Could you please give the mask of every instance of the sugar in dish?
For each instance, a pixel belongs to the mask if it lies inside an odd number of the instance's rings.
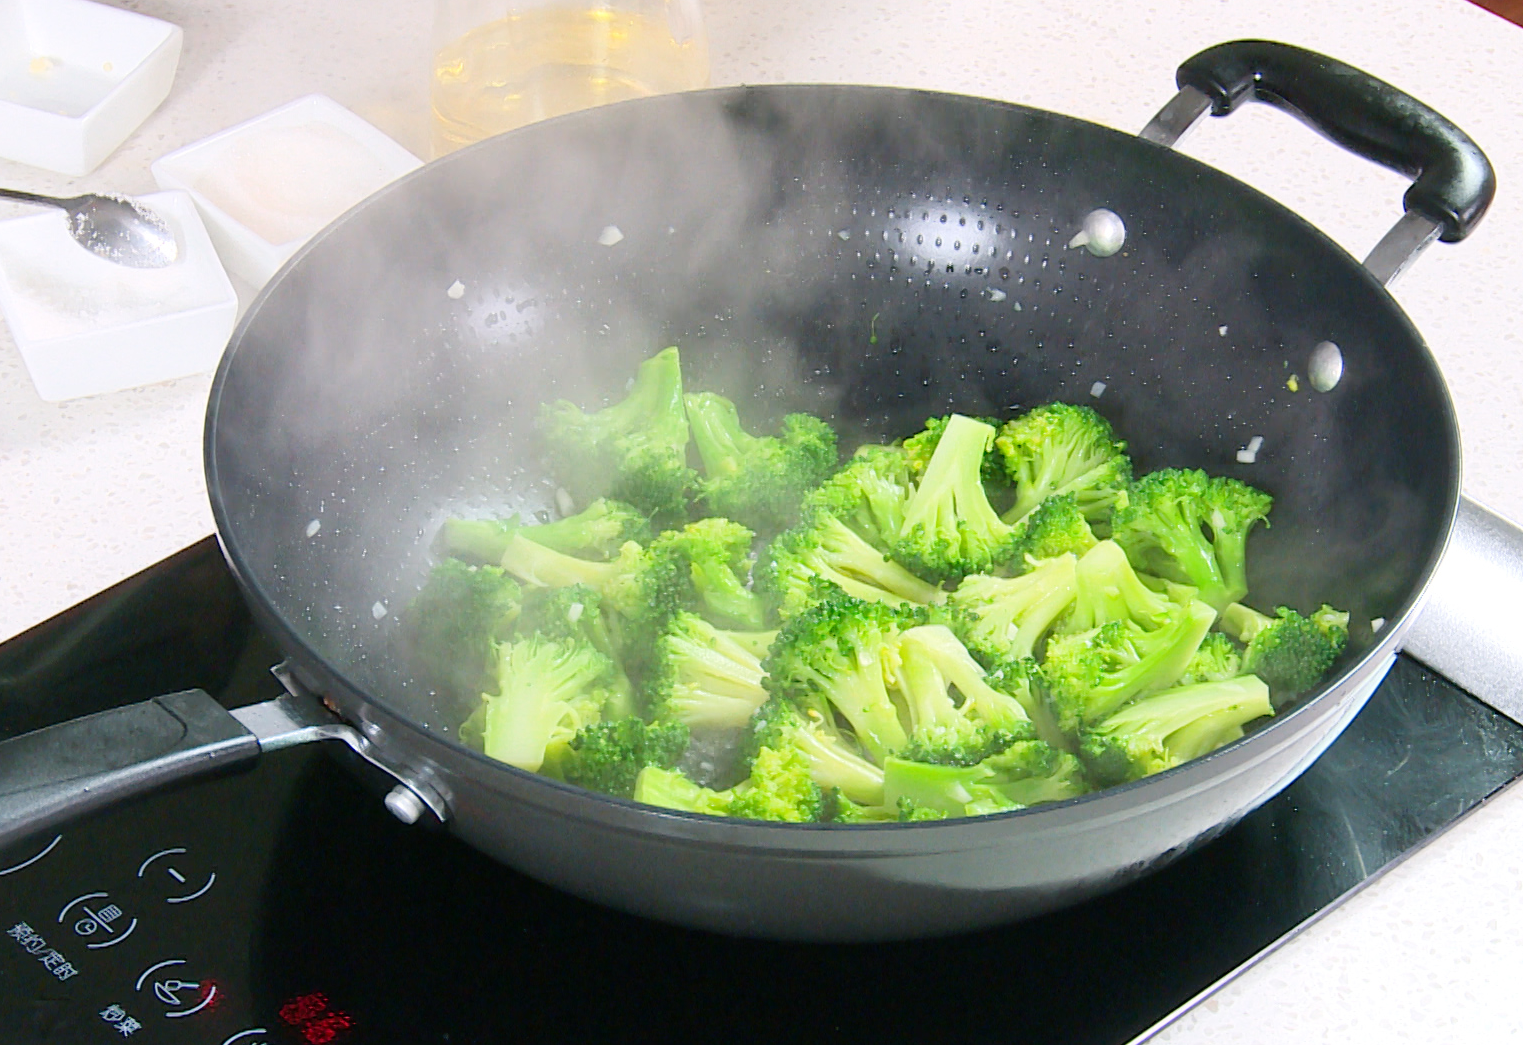
[[[265,283],[302,244],[345,211],[390,182],[421,165],[421,161],[371,125],[323,95],[311,95],[164,156],[151,166],[160,187],[184,189],[191,194],[228,269],[255,287]]]
[[[40,212],[0,223],[0,307],[39,394],[46,400],[63,400],[124,389],[213,370],[237,319],[237,297],[189,195],[169,190],[141,197],[173,230],[180,251],[175,262],[163,268],[141,269],[118,265],[85,251],[69,236],[62,211]]]

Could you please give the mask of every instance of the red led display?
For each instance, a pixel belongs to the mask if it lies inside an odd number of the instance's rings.
[[[348,1014],[330,1009],[327,997],[318,991],[290,999],[279,1011],[280,1018],[298,1030],[305,1041],[313,1045],[325,1045],[336,1040],[353,1026],[353,1020]]]

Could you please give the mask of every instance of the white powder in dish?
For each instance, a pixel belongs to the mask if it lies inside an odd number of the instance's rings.
[[[328,123],[315,121],[296,125],[257,127],[228,140],[190,184],[221,210],[272,245],[282,245],[307,238],[374,191],[391,181],[393,177],[374,154],[350,134]]]

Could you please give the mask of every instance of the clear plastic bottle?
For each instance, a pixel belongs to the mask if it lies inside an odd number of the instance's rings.
[[[609,102],[708,85],[710,59],[698,0],[436,0],[431,98],[435,157],[467,144],[545,118]]]

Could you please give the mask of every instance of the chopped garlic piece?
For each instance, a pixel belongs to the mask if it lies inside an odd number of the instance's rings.
[[[466,289],[464,285],[460,280],[455,280],[446,291],[446,296],[453,300],[458,300],[462,298]]]
[[[602,229],[597,239],[598,243],[606,247],[610,247],[615,245],[624,239],[624,235],[620,229],[614,225],[608,225]]]

